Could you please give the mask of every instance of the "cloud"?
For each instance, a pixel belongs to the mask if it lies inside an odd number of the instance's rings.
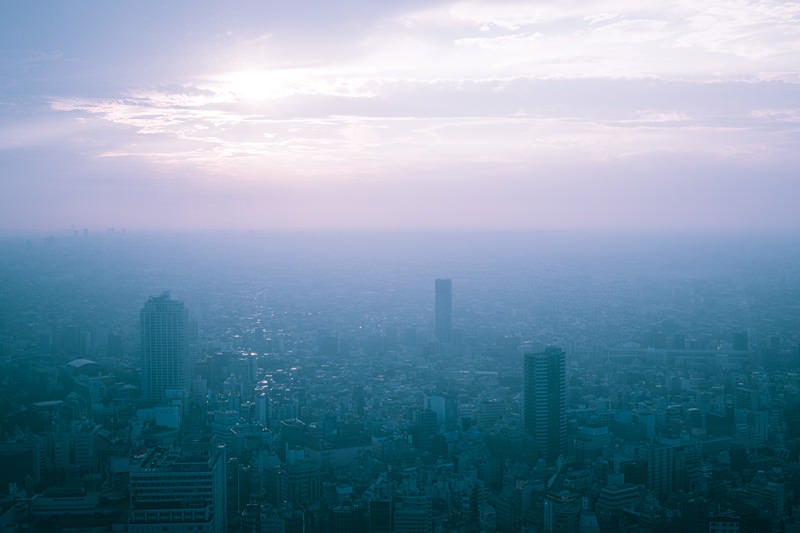
[[[800,108],[780,109],[768,109],[757,109],[752,112],[752,116],[756,119],[764,121],[783,123],[800,123]]]
[[[194,160],[197,150],[204,150],[209,160],[257,156],[279,146],[288,153],[311,146],[348,155],[354,150],[352,118],[344,124],[333,116],[386,118],[381,131],[372,131],[361,152],[387,145],[404,146],[415,133],[387,119],[403,115],[424,120],[437,114],[435,107],[443,109],[441,131],[450,131],[452,145],[467,140],[447,128],[447,122],[483,113],[509,125],[519,122],[503,118],[513,115],[547,119],[574,126],[578,137],[585,128],[649,122],[651,126],[686,126],[692,103],[678,94],[658,107],[625,108],[622,100],[605,117],[595,116],[607,107],[586,105],[602,79],[615,80],[624,91],[628,80],[689,80],[701,83],[764,79],[794,81],[798,79],[798,54],[791,55],[800,42],[799,6],[774,2],[678,2],[646,8],[631,0],[595,0],[588,2],[452,2],[396,12],[396,6],[342,45],[347,55],[322,54],[322,63],[294,66],[291,57],[278,57],[269,46],[283,52],[291,48],[286,35],[273,32],[257,38],[246,37],[234,43],[229,52],[253,58],[243,47],[268,47],[248,68],[199,75],[155,87],[132,87],[117,98],[53,98],[52,110],[78,112],[132,128],[137,133],[196,143],[189,152]],[[583,88],[556,101],[544,91],[520,92],[518,80],[584,80]],[[335,126],[291,136],[267,120],[291,120],[307,116],[335,122]],[[713,118],[706,114],[693,127],[714,128]],[[749,109],[736,109],[739,126],[751,118]],[[494,134],[513,144],[514,138],[495,127]],[[538,104],[543,94],[550,108]],[[124,148],[118,153],[138,153]],[[427,123],[419,131],[431,131]],[[640,114],[652,108],[650,116]]]
[[[252,99],[224,84],[212,88],[205,79],[201,88],[186,86],[135,91],[120,99],[56,99],[50,104],[55,111],[69,112],[99,129],[98,121],[128,129],[115,132],[116,145],[106,146],[97,155],[104,157],[139,157],[170,165],[189,165],[196,170],[235,175],[287,174],[312,176],[381,174],[396,164],[419,169],[455,160],[493,163],[500,169],[535,163],[538,158],[564,156],[594,161],[650,152],[702,153],[751,158],[767,157],[783,150],[789,158],[797,145],[786,125],[790,112],[765,111],[765,103],[783,100],[787,106],[800,105],[800,99],[790,87],[772,83],[756,89],[752,84],[713,84],[626,80],[539,80],[522,78],[478,81],[386,81],[373,85],[374,93],[357,97],[326,94],[299,94],[266,100]]]
[[[204,22],[192,31],[217,28],[192,54],[187,43],[154,42],[150,46],[172,51],[163,57],[181,56],[170,72],[164,57],[152,68],[141,62],[85,66],[68,45],[64,56],[75,70],[59,82],[32,96],[38,77],[27,80],[25,97],[5,95],[14,106],[0,107],[7,119],[0,131],[0,148],[9,151],[62,144],[99,169],[116,169],[129,180],[142,179],[124,170],[135,163],[147,172],[166,173],[185,183],[264,184],[316,184],[334,198],[332,183],[347,184],[347,194],[366,194],[362,181],[376,184],[371,194],[391,203],[388,190],[400,197],[414,175],[446,185],[466,180],[477,196],[487,197],[499,178],[510,191],[497,193],[497,205],[523,191],[544,189],[596,168],[614,168],[625,176],[653,173],[643,161],[722,161],[715,169],[757,168],[797,164],[800,145],[796,129],[800,104],[800,6],[772,1],[718,0],[647,5],[631,0],[547,1],[539,2],[472,1],[396,3],[347,20],[304,22],[300,12],[276,14],[292,21],[287,26]],[[581,185],[599,194],[605,185],[588,177]],[[407,194],[428,190],[416,181]],[[393,203],[400,212],[411,202]],[[47,109],[36,108],[44,98]]]
[[[785,73],[787,79],[798,81],[797,51],[800,44],[800,4],[769,1],[722,1],[697,2],[681,1],[651,5],[625,0],[598,0],[583,2],[457,2],[398,16],[398,23],[416,35],[437,34],[462,34],[453,41],[458,45],[503,52],[496,60],[511,68],[525,69],[524,74],[540,76],[554,75],[577,77],[588,70],[593,77],[606,75],[611,77],[656,76],[669,78],[752,77],[765,70]],[[479,56],[475,64],[491,69],[494,63]],[[535,67],[545,63],[555,67],[552,71]],[[448,58],[445,64],[452,63],[454,58]]]

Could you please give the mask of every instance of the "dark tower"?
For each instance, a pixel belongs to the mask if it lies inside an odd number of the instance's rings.
[[[435,330],[436,340],[441,343],[449,343],[452,338],[452,281],[449,279],[435,279]]]
[[[566,452],[566,398],[565,353],[557,347],[549,347],[543,352],[526,354],[524,358],[524,430],[533,437],[540,457],[550,463]]]

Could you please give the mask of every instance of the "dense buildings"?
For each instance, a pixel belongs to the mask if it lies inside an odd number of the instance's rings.
[[[157,297],[151,297],[146,303],[140,314],[141,320],[141,341],[144,395],[146,399],[158,402],[171,397],[182,397],[187,382],[188,360],[187,331],[187,313],[182,302],[171,299],[167,292]]]
[[[524,358],[524,393],[523,414],[525,431],[533,437],[538,456],[551,463],[566,452],[566,433],[567,429],[566,408],[566,397],[565,354],[560,348],[549,347],[542,352],[526,354]]]
[[[375,274],[327,279],[335,272],[326,264],[325,273],[236,269],[240,276],[208,275],[217,285],[181,276],[193,289],[170,280],[201,326],[188,337],[198,356],[190,364],[192,379],[155,401],[141,387],[143,356],[141,306],[155,286],[166,286],[164,268],[137,268],[143,282],[118,287],[132,292],[114,299],[92,284],[114,279],[102,268],[56,305],[53,288],[42,295],[12,301],[0,324],[0,523],[6,531],[213,531],[226,526],[229,532],[430,531],[455,533],[541,531],[595,533],[662,531],[798,532],[800,528],[800,382],[796,302],[800,296],[800,284],[776,275],[781,292],[797,285],[796,294],[769,324],[758,320],[783,301],[769,290],[771,277],[755,287],[741,288],[739,277],[654,283],[629,276],[615,285],[573,273],[527,291],[520,281],[512,291],[482,266],[459,276],[459,335],[447,344],[437,338],[430,292],[431,273],[451,270],[432,267],[411,282],[377,261]],[[178,325],[186,307],[166,296],[147,301],[164,301]],[[39,283],[72,288],[58,270]],[[736,333],[748,330],[747,350],[735,349]],[[115,264],[114,272],[126,279],[137,279]],[[25,284],[0,286],[6,293]]]

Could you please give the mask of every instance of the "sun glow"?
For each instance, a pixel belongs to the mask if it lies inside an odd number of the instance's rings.
[[[301,95],[321,95],[351,97],[373,97],[378,93],[369,86],[374,85],[370,79],[342,71],[328,71],[324,69],[247,69],[210,77],[207,88],[221,95],[229,95],[239,102],[261,102]]]
[[[289,96],[295,92],[297,86],[305,77],[304,73],[289,69],[274,69],[266,70],[248,69],[250,70],[234,71],[211,78],[212,89],[217,92],[230,94],[236,99],[242,101],[257,101],[283,98]]]

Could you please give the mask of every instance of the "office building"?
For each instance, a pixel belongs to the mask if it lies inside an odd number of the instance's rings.
[[[578,533],[580,525],[581,505],[580,499],[578,495],[565,490],[554,493],[549,493],[545,496],[543,506],[544,531],[548,532],[569,533]]]
[[[394,511],[393,515],[394,521],[394,531],[408,533],[430,533],[433,529],[433,518],[432,501],[430,497],[424,496],[404,496],[395,501]]]
[[[544,352],[527,354],[524,358],[524,391],[523,418],[525,431],[533,437],[538,456],[551,463],[566,452],[566,398],[565,353],[557,347],[548,347]]]
[[[449,279],[435,279],[435,330],[436,340],[441,343],[449,343],[452,339],[452,281]]]
[[[181,397],[187,382],[188,351],[186,330],[187,320],[187,313],[182,302],[171,299],[167,292],[160,296],[149,298],[141,312],[141,347],[143,358],[143,374],[144,396],[147,400],[159,402],[171,397]]]
[[[666,495],[672,492],[673,488],[673,476],[674,456],[675,448],[671,446],[653,445],[644,449],[644,455],[647,466],[647,481],[646,486],[656,494],[661,495]]]
[[[131,515],[128,527],[130,533],[205,531],[211,533],[222,533],[226,530],[227,512],[226,456],[224,447],[213,449],[211,456],[193,458],[181,457],[176,451],[157,448],[151,450],[131,465],[130,478],[130,495]]]

